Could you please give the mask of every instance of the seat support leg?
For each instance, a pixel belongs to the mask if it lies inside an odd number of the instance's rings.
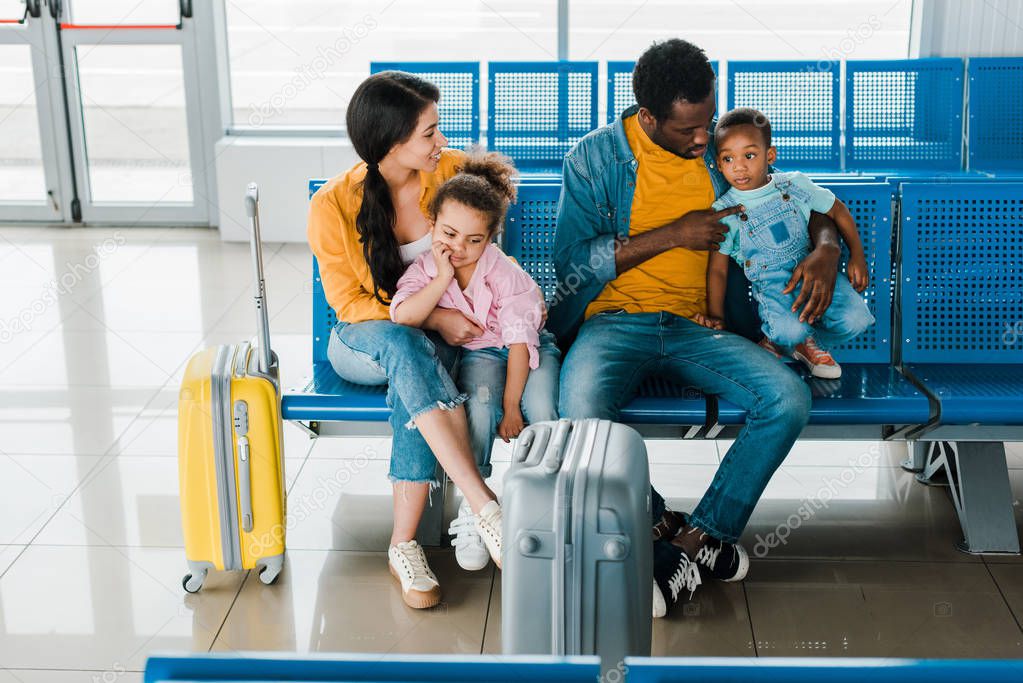
[[[1020,554],[1019,537],[1014,517],[1013,499],[1009,480],[1004,446],[1003,442],[960,442],[943,444],[942,454],[953,500],[964,534],[964,540],[957,546],[961,551],[972,554],[1001,553]]]
[[[907,442],[908,458],[901,463],[901,467],[908,472],[918,473],[924,470],[926,463],[928,451],[932,442],[925,442],[917,440],[909,440]]]
[[[448,479],[442,468],[438,464],[435,477],[439,483],[439,488],[431,492],[430,501],[423,513],[418,526],[416,537],[421,546],[440,546],[442,538],[445,503],[448,487]]]
[[[950,480],[954,478],[955,461],[949,457],[953,446],[948,442],[936,441],[934,442],[925,442],[922,449],[923,453],[922,466],[915,478],[919,482],[929,486],[946,487],[950,485]]]

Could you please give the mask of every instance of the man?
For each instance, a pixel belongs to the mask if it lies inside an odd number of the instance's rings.
[[[689,517],[665,509],[663,498],[652,490],[655,546],[654,616],[661,616],[686,593],[690,598],[703,577],[740,581],[748,571],[748,554],[736,543],[768,481],[809,419],[810,395],[807,385],[768,351],[743,336],[709,329],[692,320],[706,314],[707,254],[723,240],[726,229],[720,218],[742,211],[740,206],[713,213],[711,203],[729,188],[716,166],[713,133],[716,88],[714,73],[703,51],[686,41],[675,39],[652,45],[637,61],[632,80],[637,102],[614,123],[590,133],[566,154],[553,257],[560,284],[557,302],[550,314],[549,327],[564,343],[575,338],[563,364],[559,409],[563,418],[597,417],[615,420],[644,378],[654,373],[729,400],[747,410],[747,422],[723,460],[706,494]],[[827,309],[835,281],[840,251],[837,229],[827,217],[814,213],[809,228],[815,248],[796,270],[787,291],[800,287],[796,302],[805,321],[814,322]],[[746,298],[747,285],[741,267],[731,272],[726,325],[756,339],[759,323]]]

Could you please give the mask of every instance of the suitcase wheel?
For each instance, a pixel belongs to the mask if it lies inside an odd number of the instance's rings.
[[[182,580],[182,586],[185,591],[193,594],[198,592],[202,588],[206,575],[206,570],[197,575],[194,575],[190,573],[185,575]]]
[[[274,583],[280,574],[280,568],[273,568],[269,566],[265,566],[259,573],[259,580],[265,585],[270,585]]]

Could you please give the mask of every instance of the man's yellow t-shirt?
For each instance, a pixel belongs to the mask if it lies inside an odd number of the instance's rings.
[[[663,226],[693,210],[710,208],[715,198],[711,179],[703,158],[685,159],[665,150],[653,142],[641,128],[635,114],[624,121],[628,143],[638,162],[635,192],[632,206],[629,237]],[[585,311],[586,318],[603,311],[623,309],[631,313],[669,312],[687,318],[706,312],[706,280],[708,252],[676,248],[660,254],[621,274],[606,285]]]

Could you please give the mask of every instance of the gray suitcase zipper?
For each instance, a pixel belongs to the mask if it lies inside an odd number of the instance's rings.
[[[233,455],[234,450],[231,438],[233,420],[231,415],[230,394],[232,375],[232,363],[234,347],[229,345],[219,347],[213,367],[211,381],[211,406],[214,453],[217,476],[218,505],[220,521],[222,554],[225,570],[241,568],[240,540],[237,525],[237,512]]]

